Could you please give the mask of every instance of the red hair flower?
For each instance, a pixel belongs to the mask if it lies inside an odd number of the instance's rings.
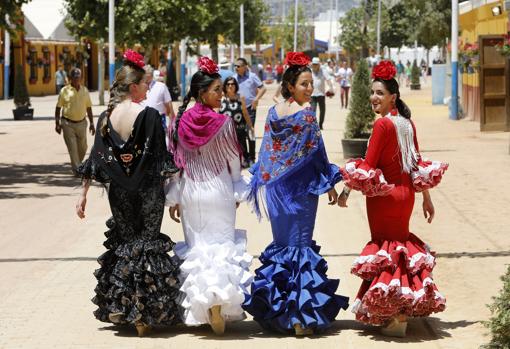
[[[211,75],[212,74],[218,73],[219,69],[216,63],[211,59],[208,57],[204,56],[199,58],[198,63],[199,70],[203,72]]]
[[[143,69],[145,65],[144,58],[142,55],[130,49],[126,50],[123,56],[124,60],[133,64]]]
[[[307,55],[302,52],[288,52],[285,59],[284,63],[289,66],[305,66],[311,63],[310,59]]]
[[[395,77],[395,76],[397,72],[396,68],[392,62],[388,60],[383,60],[373,68],[372,73],[372,78],[376,79],[379,78],[383,80],[390,80]]]

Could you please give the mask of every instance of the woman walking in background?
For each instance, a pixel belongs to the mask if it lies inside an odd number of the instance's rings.
[[[239,86],[236,79],[232,76],[231,77],[227,77],[223,83],[223,91],[224,97],[222,98],[221,105],[219,112],[228,116],[233,120],[235,126],[237,138],[242,150],[243,158],[242,167],[244,168],[248,167],[247,158],[248,160],[248,147],[247,142],[248,138],[254,140],[255,138],[254,131],[254,127],[248,114],[246,106],[245,98],[239,95]]]

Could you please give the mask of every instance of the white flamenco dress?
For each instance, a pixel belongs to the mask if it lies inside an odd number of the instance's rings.
[[[182,305],[184,309],[183,321],[186,325],[193,326],[210,323],[209,309],[216,305],[221,305],[221,314],[226,321],[235,321],[244,319],[245,315],[241,306],[253,278],[249,271],[253,256],[246,253],[246,231],[235,229],[236,213],[236,203],[246,200],[249,181],[241,175],[241,164],[238,156],[228,156],[227,163],[218,175],[214,175],[214,169],[200,180],[194,179],[185,169],[180,177],[172,180],[167,187],[166,204],[171,207],[179,203],[181,220],[186,241],[177,243],[174,249],[175,254],[182,260],[180,277],[182,282],[181,290],[185,295]],[[200,148],[201,155],[194,164],[192,159],[188,160],[187,166],[194,167],[205,165],[203,160],[209,150],[215,152],[222,141],[213,139],[207,144]],[[232,131],[230,123],[226,123],[215,138],[219,139]],[[203,175],[207,169],[201,168],[200,171]]]

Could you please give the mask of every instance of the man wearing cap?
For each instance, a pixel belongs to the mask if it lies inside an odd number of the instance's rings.
[[[314,87],[310,104],[315,113],[318,105],[320,110],[319,115],[319,125],[321,130],[323,129],[323,125],[325,117],[326,108],[325,104],[326,84],[327,83],[329,87],[329,91],[333,91],[333,86],[329,74],[321,66],[319,57],[313,57],[312,62],[312,69],[313,85]]]
[[[239,57],[236,62],[235,67],[236,73],[234,77],[237,81],[239,85],[239,92],[240,96],[245,98],[248,113],[252,122],[252,125],[255,125],[256,111],[259,101],[266,91],[266,89],[257,75],[250,71],[247,62],[245,58]],[[255,148],[256,146],[255,139],[249,139],[248,144],[249,148],[248,152],[249,156],[248,162],[251,166],[255,161]]]
[[[219,65],[219,73],[221,77],[222,82],[224,82],[226,78],[227,78],[234,75],[234,73],[228,68],[230,68],[230,64],[226,59],[222,59]]]
[[[70,157],[73,174],[76,174],[76,170],[83,160],[87,150],[87,126],[86,115],[89,120],[89,130],[92,136],[95,134],[95,128],[93,122],[92,105],[89,93],[86,87],[81,85],[81,70],[77,68],[73,68],[70,72],[70,84],[63,87],[60,91],[55,111],[55,131],[59,134],[63,133],[63,137]]]

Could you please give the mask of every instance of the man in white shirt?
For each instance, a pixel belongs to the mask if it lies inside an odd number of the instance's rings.
[[[162,123],[166,131],[167,126],[167,122],[166,117],[169,116],[172,121],[175,116],[175,114],[173,109],[171,97],[167,87],[164,83],[154,80],[153,76],[154,70],[149,64],[144,68],[146,72],[146,80],[148,87],[146,98],[147,99],[143,102],[144,106],[148,106],[154,108],[159,111],[159,112],[162,117]]]
[[[341,101],[341,108],[348,108],[349,92],[351,85],[352,78],[353,72],[351,68],[347,66],[347,62],[343,61],[341,67],[338,72],[338,78],[341,89],[340,97]]]
[[[318,105],[320,110],[319,115],[319,125],[321,130],[323,129],[323,125],[325,117],[326,108],[325,103],[326,85],[327,83],[329,87],[329,91],[333,91],[333,86],[329,75],[326,70],[322,68],[320,64],[320,60],[317,56],[312,59],[312,69],[313,85],[314,87],[310,104],[315,113]]]

